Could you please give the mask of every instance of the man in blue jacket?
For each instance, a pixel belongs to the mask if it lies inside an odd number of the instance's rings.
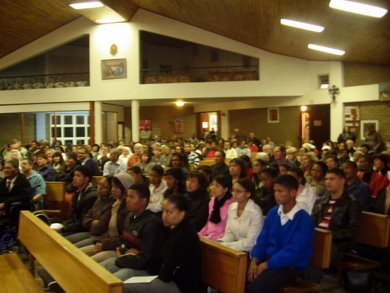
[[[312,253],[314,228],[312,220],[308,213],[297,204],[295,200],[297,194],[298,184],[297,180],[290,175],[282,175],[276,179],[274,186],[275,199],[278,204],[268,212],[263,228],[251,253],[252,258],[248,272],[248,281],[247,292],[251,293],[268,292],[273,292],[280,287],[296,278],[308,266]]]

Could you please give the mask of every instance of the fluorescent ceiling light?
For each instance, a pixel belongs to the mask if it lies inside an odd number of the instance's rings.
[[[103,7],[105,5],[99,1],[94,1],[90,2],[82,2],[69,4],[69,6],[70,6],[75,9],[87,9]]]
[[[330,7],[333,8],[345,11],[363,15],[379,18],[383,17],[387,12],[387,9],[382,8],[366,4],[351,1],[341,0],[331,0],[329,4]]]
[[[332,54],[339,55],[344,55],[345,53],[345,51],[338,49],[331,48],[319,45],[313,44],[308,44],[308,48],[315,50]]]
[[[124,18],[120,17],[112,17],[110,18],[106,18],[96,19],[96,22],[100,24],[106,24],[111,23],[124,22],[125,20]]]
[[[297,21],[293,20],[285,19],[281,19],[280,22],[284,25],[297,28],[311,31],[316,32],[322,32],[324,29],[324,27],[307,23]]]

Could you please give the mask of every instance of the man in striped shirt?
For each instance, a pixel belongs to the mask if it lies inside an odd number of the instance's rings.
[[[325,178],[326,194],[316,202],[312,214],[315,226],[332,231],[333,239],[331,266],[338,263],[350,249],[353,242],[358,235],[361,224],[361,213],[360,206],[357,200],[347,193],[345,188],[346,180],[345,173],[340,169],[334,168],[327,171]]]

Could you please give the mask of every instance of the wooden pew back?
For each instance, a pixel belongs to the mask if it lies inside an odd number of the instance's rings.
[[[96,186],[97,186],[100,181],[104,176],[93,176],[91,179],[91,183]]]
[[[224,246],[216,242],[201,237],[202,261],[202,280],[211,287],[225,293],[243,293],[245,289],[247,262],[247,254]]]
[[[313,244],[314,249],[313,254],[311,260],[311,266],[321,269],[325,269],[329,268],[330,264],[331,257],[332,243],[332,235],[331,231],[323,229],[317,228],[315,230]]]
[[[22,211],[20,214],[19,239],[35,259],[44,267],[66,292],[103,292],[107,292],[118,293],[123,291],[123,283],[117,278],[106,270],[59,234],[51,229],[43,222],[28,211]]]
[[[378,214],[369,212],[362,212],[361,223],[361,229],[359,234],[356,240],[357,243],[368,245],[379,248],[388,248],[390,239],[390,217],[387,215]]]
[[[213,158],[206,158],[204,159],[199,162],[199,166],[211,166],[215,164],[215,159]]]
[[[65,189],[65,182],[56,182],[52,181],[50,182],[46,182],[46,193],[47,197],[46,202],[47,208],[53,210],[57,210],[61,209],[62,202],[64,201]]]

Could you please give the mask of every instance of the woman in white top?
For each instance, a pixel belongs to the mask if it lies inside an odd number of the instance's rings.
[[[256,240],[262,229],[264,219],[261,210],[252,199],[255,193],[255,185],[247,178],[241,178],[234,183],[232,191],[233,202],[229,207],[227,223],[224,236],[219,241],[224,245],[241,251],[250,252],[255,244]]]
[[[307,183],[304,175],[304,171],[302,169],[293,167],[289,170],[287,174],[289,174],[293,176],[297,179],[299,184],[296,199],[297,204],[303,209],[310,215],[311,215],[314,205],[318,197],[315,188],[311,187],[309,183]]]
[[[162,209],[162,202],[164,198],[164,192],[166,191],[167,187],[167,186],[164,180],[163,181],[164,169],[159,165],[154,165],[151,170],[149,178],[150,182],[149,187],[150,192],[150,196],[149,203],[147,209],[148,209],[154,213],[158,213],[160,216]]]

